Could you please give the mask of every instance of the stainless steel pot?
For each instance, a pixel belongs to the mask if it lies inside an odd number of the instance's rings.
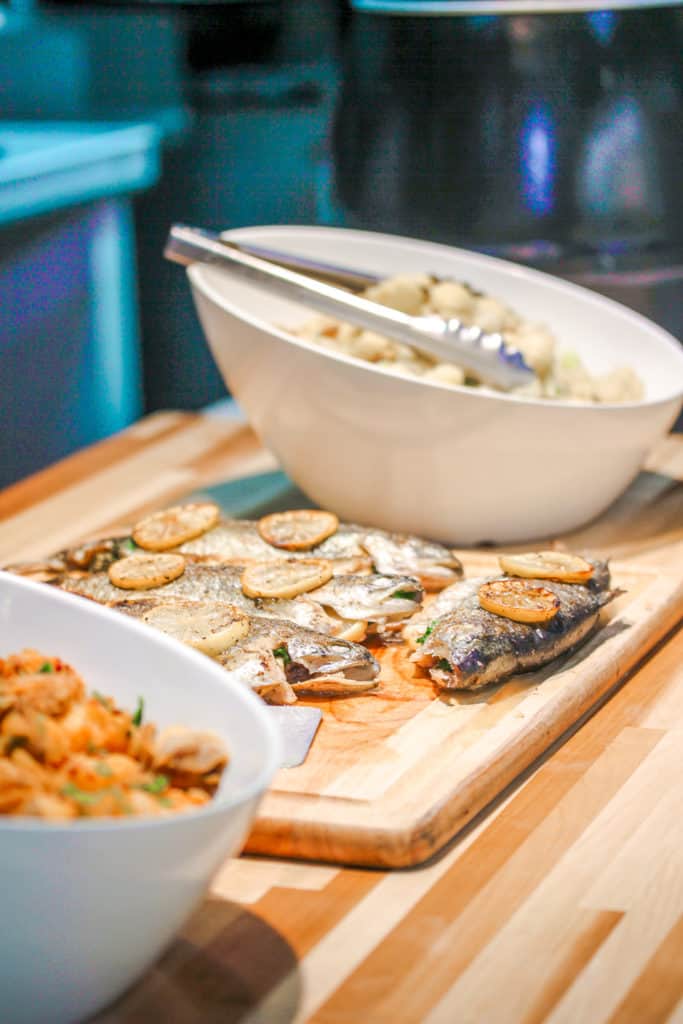
[[[603,4],[541,0],[400,3],[387,0],[356,0],[349,22],[344,76],[333,134],[332,185],[335,222],[438,240],[504,255],[589,284],[642,310],[683,335],[683,189],[679,186],[683,164],[683,8],[677,3],[639,3],[617,0]]]

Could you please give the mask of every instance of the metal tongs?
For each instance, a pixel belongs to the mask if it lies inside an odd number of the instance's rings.
[[[283,298],[299,302],[318,311],[407,344],[421,352],[438,359],[458,363],[484,382],[505,389],[527,384],[535,378],[519,350],[507,344],[500,333],[487,333],[475,326],[467,326],[455,318],[444,319],[438,316],[415,317],[379,304],[327,282],[335,278],[357,283],[372,280],[371,276],[321,264],[318,276],[315,262],[268,250],[268,260],[247,250],[242,244],[236,245],[212,232],[182,225],[173,225],[170,231],[164,252],[166,258],[186,266],[198,262],[212,265],[253,284],[262,285]]]

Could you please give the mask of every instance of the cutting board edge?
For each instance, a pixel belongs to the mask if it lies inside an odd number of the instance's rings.
[[[543,758],[554,745],[560,745],[627,681],[630,673],[683,618],[683,582],[679,581],[660,610],[658,618],[642,644],[617,663],[612,674],[604,676],[599,684],[577,695],[576,701],[566,701],[563,709],[557,714],[553,705],[543,707],[527,733],[502,747],[486,773],[484,786],[476,787],[477,772],[467,776],[453,794],[437,803],[424,813],[402,821],[400,805],[396,804],[380,827],[377,823],[378,809],[375,802],[354,805],[355,822],[334,821],[334,814],[314,821],[308,816],[322,807],[339,810],[352,801],[290,793],[268,793],[244,849],[248,853],[363,867],[404,868],[417,866],[439,853],[480,813],[497,801]],[[291,807],[298,803],[309,815],[293,818]]]

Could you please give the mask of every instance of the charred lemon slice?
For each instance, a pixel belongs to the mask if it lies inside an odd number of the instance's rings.
[[[511,555],[500,555],[499,562],[502,570],[510,575],[528,578],[545,579],[552,579],[557,581],[582,583],[588,581],[594,573],[594,565],[579,556],[557,551],[543,551]]]
[[[210,656],[217,656],[235,644],[247,634],[249,627],[249,618],[239,609],[229,605],[210,604],[206,605],[189,602],[160,603],[142,614],[141,620],[168,635]]]
[[[143,549],[153,551],[165,551],[200,536],[215,525],[219,518],[219,508],[212,502],[191,503],[162,510],[147,517],[138,522],[132,532],[133,541]]]
[[[185,560],[182,555],[174,554],[142,554],[128,556],[111,564],[108,570],[109,579],[114,585],[124,589],[137,590],[145,590],[167,584],[181,576],[185,568]]]
[[[552,619],[559,612],[560,603],[558,598],[547,588],[535,586],[523,579],[504,579],[487,582],[481,585],[478,591],[478,597],[481,607],[491,612],[515,621],[530,623],[543,623]]]
[[[330,512],[310,509],[274,513],[261,518],[258,524],[258,530],[262,538],[268,543],[276,547],[294,551],[309,549],[319,544],[337,530],[339,524],[337,516]]]
[[[252,598],[292,598],[321,586],[330,580],[333,574],[333,567],[331,562],[321,559],[285,559],[258,563],[254,563],[245,569],[241,577],[241,586],[245,595]]]

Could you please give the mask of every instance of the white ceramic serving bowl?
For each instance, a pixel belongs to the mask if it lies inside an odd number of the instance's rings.
[[[113,696],[122,707],[135,708],[139,694],[145,698],[145,717],[161,726],[175,724],[211,729],[223,738],[232,757],[215,798],[205,808],[161,819],[102,820],[58,825],[27,818],[0,818],[0,919],[2,926],[0,965],[0,1018],[4,1024],[81,1021],[115,998],[149,968],[202,898],[210,879],[225,858],[240,851],[260,800],[280,762],[280,741],[263,705],[250,691],[232,685],[221,668],[207,658],[125,616],[53,588],[0,572],[0,657],[29,646],[69,662],[82,674],[87,687]]]
[[[525,541],[570,530],[597,516],[623,491],[638,472],[649,450],[674,422],[683,394],[683,348],[668,333],[621,305],[559,279],[508,262],[440,245],[392,236],[348,230],[286,226],[242,229],[225,234],[234,239],[385,275],[416,270],[461,279],[509,304],[526,319],[545,322],[557,336],[561,348],[576,351],[591,372],[602,372],[621,364],[631,365],[646,383],[646,401],[608,406],[527,399],[401,377],[297,340],[275,325],[296,325],[312,315],[310,311],[204,265],[187,270],[199,315],[214,356],[228,387],[265,443],[275,453],[288,475],[317,503],[350,520],[460,544]]]

